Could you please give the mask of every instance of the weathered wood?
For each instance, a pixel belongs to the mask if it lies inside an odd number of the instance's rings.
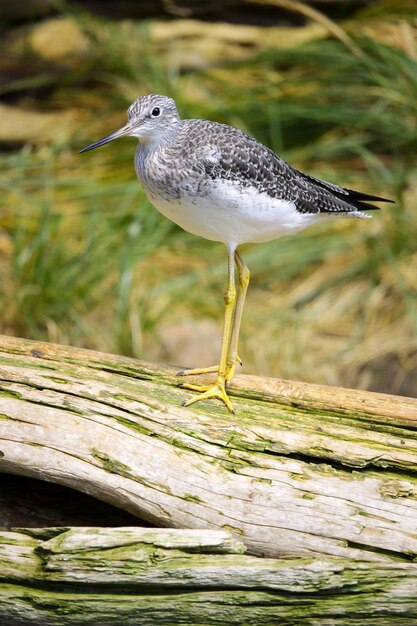
[[[229,530],[242,540],[252,554],[273,556],[292,555],[305,556],[326,555],[391,562],[393,558],[407,560],[417,555],[417,400],[377,394],[240,375],[230,388],[238,415],[231,417],[219,403],[200,403],[189,409],[180,407],[188,392],[180,389],[175,368],[159,368],[136,360],[71,348],[2,337],[0,343],[0,470],[65,484],[118,506],[159,526]]]
[[[391,625],[415,625],[417,618],[417,565],[410,563],[353,562],[342,558],[261,559],[242,554],[244,546],[227,532],[128,528],[74,528],[0,533],[0,623],[9,626],[113,626],[120,623],[130,626],[154,626],[162,624],[182,624],[227,626],[249,624],[256,626],[285,623],[293,625],[344,624]]]

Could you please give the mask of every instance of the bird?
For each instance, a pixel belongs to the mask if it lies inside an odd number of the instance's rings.
[[[177,375],[186,376],[210,373],[217,374],[214,383],[209,385],[181,384],[182,388],[198,392],[182,403],[186,407],[199,401],[211,399],[220,399],[231,413],[235,412],[228,393],[228,387],[235,374],[237,364],[242,363],[238,353],[238,340],[244,304],[249,282],[250,273],[237,248],[242,244],[266,242],[301,231],[309,226],[326,219],[344,217],[364,218],[371,217],[367,211],[377,209],[373,202],[393,202],[389,199],[345,188],[299,171],[269,148],[241,130],[228,125],[202,119],[181,119],[174,99],[163,95],[149,94],[138,98],[128,109],[126,126],[83,148],[81,154],[129,135],[139,140],[134,159],[136,174],[149,200],[160,213],[190,233],[224,244],[228,255],[227,285],[224,295],[224,319],[219,364],[211,367],[182,370]]]

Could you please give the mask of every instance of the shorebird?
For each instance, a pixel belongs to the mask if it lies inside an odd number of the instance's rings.
[[[241,363],[237,350],[241,320],[250,274],[237,249],[240,244],[265,242],[297,232],[324,219],[344,216],[358,218],[371,217],[365,211],[376,209],[372,202],[391,202],[391,200],[341,187],[298,171],[270,149],[242,131],[227,125],[199,119],[180,119],[174,99],[159,95],[145,95],[137,100],[128,108],[128,124],[104,138],[83,148],[81,152],[88,151],[125,136],[133,136],[139,140],[134,161],[137,176],[149,200],[166,217],[187,231],[225,245],[228,253],[228,281],[224,297],[225,309],[219,366],[187,370],[177,373],[184,376],[213,372],[217,374],[214,384],[206,386],[183,384],[182,388],[200,392],[183,403],[188,406],[198,401],[213,398],[221,399],[230,411],[234,412],[226,388],[234,376],[237,363]],[[235,281],[235,266],[238,274],[237,287]]]

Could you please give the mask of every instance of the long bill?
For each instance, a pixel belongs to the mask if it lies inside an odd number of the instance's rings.
[[[133,130],[132,125],[128,123],[124,127],[93,143],[87,146],[80,150],[80,153],[82,153],[95,149],[121,137],[131,135]]]

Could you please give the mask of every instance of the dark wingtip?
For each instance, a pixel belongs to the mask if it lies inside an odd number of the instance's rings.
[[[346,188],[345,189],[349,194],[349,199],[357,200],[361,202],[363,201],[370,202],[380,202],[395,203],[395,201],[391,199],[386,198],[353,190]]]
[[[394,203],[394,200],[370,194],[365,193],[347,188],[343,188],[347,194],[344,198],[342,194],[337,194],[340,200],[344,200],[360,211],[375,211],[380,210],[380,207],[374,205],[375,202],[380,203],[378,202]]]
[[[375,201],[382,202],[390,203],[394,204],[395,202],[395,200],[384,198],[376,198]]]
[[[395,201],[391,199],[375,196],[365,196],[367,197],[363,199],[369,200],[373,202],[380,202],[391,203],[395,203]]]

